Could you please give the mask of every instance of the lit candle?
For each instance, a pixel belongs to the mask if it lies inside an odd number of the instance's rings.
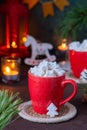
[[[62,51],[67,51],[68,49],[67,42],[66,44],[66,39],[63,39],[62,42],[58,47],[59,50]]]
[[[23,39],[23,43],[25,43],[27,41],[27,37],[23,37],[22,41]]]
[[[14,48],[17,48],[17,45],[15,41],[13,41],[11,46]]]
[[[18,75],[18,71],[14,70],[11,70],[8,66],[4,69],[3,74],[5,75],[9,75],[13,76],[14,75]]]
[[[4,58],[2,58],[1,61],[2,77],[2,80],[7,83],[7,82],[12,81],[18,81],[19,79],[19,59],[18,58],[14,58],[10,57],[12,58],[6,57]]]

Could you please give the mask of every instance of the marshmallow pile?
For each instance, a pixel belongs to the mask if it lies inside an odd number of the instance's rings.
[[[30,68],[30,72],[35,75],[37,76],[50,77],[62,76],[65,72],[60,66],[58,66],[60,65],[55,62],[49,62],[45,60],[44,60],[37,66],[32,67],[34,68]]]
[[[85,41],[84,39],[82,43],[81,43],[77,41],[75,42],[70,43],[69,46],[69,50],[73,50],[83,52],[87,52],[87,40],[85,38]]]

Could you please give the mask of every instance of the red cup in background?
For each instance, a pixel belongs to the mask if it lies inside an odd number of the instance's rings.
[[[47,109],[51,102],[52,103],[57,107],[57,109],[58,113],[59,111],[60,106],[71,100],[76,94],[77,90],[77,84],[72,80],[65,80],[65,75],[64,75],[57,77],[44,77],[36,76],[32,74],[29,71],[28,74],[28,87],[32,104],[34,111],[40,114],[45,114],[47,113]],[[63,99],[64,94],[64,90],[67,85],[67,84],[71,84],[70,87],[72,86],[73,87],[73,91],[71,95],[65,99]]]
[[[69,56],[70,64],[72,72],[75,77],[80,78],[80,76],[81,72],[85,69],[87,69],[87,52],[82,52],[71,50],[69,50]]]

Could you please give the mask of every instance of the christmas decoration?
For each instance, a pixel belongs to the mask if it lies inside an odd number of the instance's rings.
[[[28,4],[29,9],[31,9],[40,1],[38,0],[24,0],[25,3],[29,3]]]
[[[64,8],[65,6],[69,6],[70,5],[68,1],[66,0],[53,0],[56,6],[62,11],[64,11]]]
[[[87,84],[86,83],[82,84],[82,85],[81,89],[82,88],[84,93],[83,98],[83,102],[86,102],[87,104]],[[87,82],[87,69],[85,69],[81,72],[80,79],[81,79],[85,82]]]
[[[0,48],[0,53],[3,55],[8,55],[10,52],[10,54],[13,53],[16,55],[16,54],[19,55],[25,55],[19,51],[23,50],[22,51],[23,53],[23,51],[27,52],[27,49],[23,46],[20,47],[19,41],[20,25],[20,21],[22,17],[24,20],[24,31],[22,35],[22,37],[26,37],[26,36],[28,32],[28,10],[23,4],[20,0],[5,0],[5,2],[0,5],[0,13],[1,13],[6,16],[6,45],[1,47]]]
[[[81,73],[80,78],[85,81],[86,79],[87,81],[87,69],[84,69]]]
[[[56,57],[55,55],[51,55],[49,52],[49,50],[53,49],[53,45],[49,43],[41,43],[37,42],[37,41],[33,36],[27,35],[27,41],[25,43],[26,48],[27,47],[31,45],[32,50],[30,51],[32,51],[31,58],[25,58],[24,62],[26,63],[24,64],[31,65],[35,65],[39,64],[42,60],[38,59],[35,58],[39,55],[46,55],[46,58],[45,59],[49,61],[53,61],[57,58]]]
[[[49,15],[54,16],[54,14],[53,3],[51,2],[46,2],[42,4],[43,11],[44,17],[47,17]]]
[[[64,11],[64,9],[65,7],[70,5],[71,4],[67,1],[69,0],[55,0],[43,2],[42,0],[24,0],[24,3],[27,3],[29,7],[29,9],[31,9],[39,2],[40,2],[42,6],[43,12],[44,17],[47,17],[49,15],[54,16],[54,10],[53,5],[56,5],[57,7],[60,11]]]
[[[61,35],[62,38],[69,38],[69,36],[72,40],[81,41],[82,43],[83,39],[87,38],[87,16],[86,18],[87,14],[87,2],[85,2],[81,4],[75,6],[63,13],[63,17],[58,24],[55,30],[56,34]]]
[[[57,110],[57,107],[52,103],[47,107],[48,113],[47,111],[47,115],[50,115],[50,117],[54,117],[59,114],[56,110]]]

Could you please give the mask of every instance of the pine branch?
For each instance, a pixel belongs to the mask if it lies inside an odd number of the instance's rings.
[[[56,28],[56,33],[61,35],[62,38],[69,38],[67,37],[71,36],[73,40],[77,40],[77,39],[79,35],[85,28],[86,31],[87,27],[87,5],[86,7],[87,3],[86,5],[84,4],[82,5],[78,5],[74,7],[72,7],[70,11],[69,9],[68,11],[64,13],[63,19],[61,19],[61,20]]]
[[[19,112],[18,107],[18,106],[22,101],[20,97],[18,97],[19,93],[12,94],[14,93],[7,90],[0,90],[0,130],[1,130],[6,127],[7,124],[11,121],[12,117],[18,113]]]

